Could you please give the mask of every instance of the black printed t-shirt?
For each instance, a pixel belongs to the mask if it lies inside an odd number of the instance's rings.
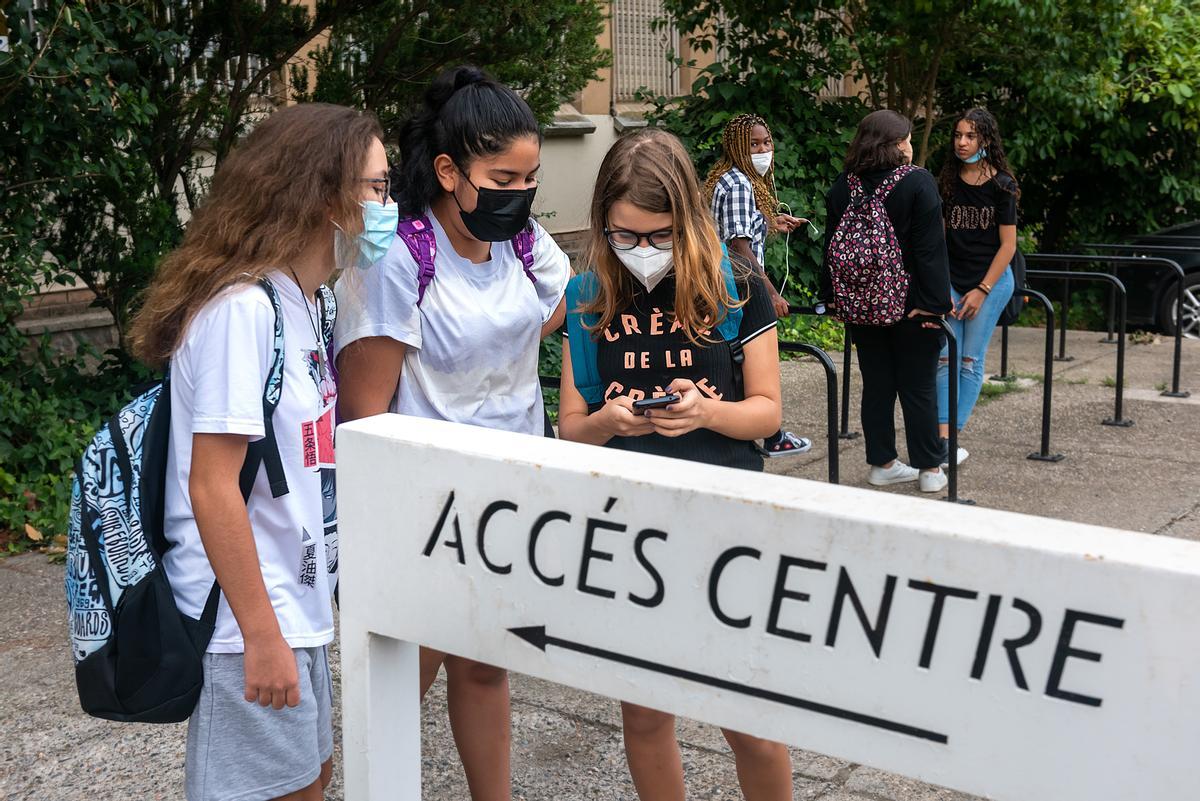
[[[674,378],[688,378],[708,397],[726,401],[737,401],[732,357],[727,343],[720,341],[700,346],[691,343],[680,329],[673,330],[674,275],[665,277],[652,293],[639,288],[630,307],[617,316],[597,340],[597,369],[608,400],[624,394],[632,399],[662,396]],[[708,429],[698,429],[673,439],[654,433],[638,437],[612,437],[606,447],[691,460],[722,466],[755,470],[763,469],[763,460],[751,442],[734,439]],[[739,283],[739,293],[745,300],[738,337],[744,344],[775,327],[778,320],[760,278],[753,275]]]
[[[979,186],[972,185],[957,177],[949,200],[944,207],[947,246],[952,286],[961,294],[976,287],[984,278],[1000,246],[998,225],[1017,225],[1016,183],[1009,175],[1001,174]]]

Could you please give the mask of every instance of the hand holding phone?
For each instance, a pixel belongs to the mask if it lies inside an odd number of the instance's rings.
[[[644,415],[646,410],[663,408],[680,401],[682,397],[676,393],[671,393],[661,397],[653,398],[647,398],[635,401],[632,403],[634,415]]]

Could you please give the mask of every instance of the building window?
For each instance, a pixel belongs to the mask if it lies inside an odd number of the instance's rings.
[[[674,29],[656,29],[653,23],[666,16],[661,0],[615,0],[612,4],[613,48],[614,62],[613,101],[618,102],[634,101],[640,89],[656,95],[675,96],[679,94],[678,71],[668,57],[668,53],[678,53],[679,35]]]

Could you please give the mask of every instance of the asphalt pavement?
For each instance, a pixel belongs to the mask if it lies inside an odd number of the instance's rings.
[[[1113,412],[1116,347],[1089,332],[1070,332],[1067,351],[1075,360],[1054,363],[1051,452],[1065,455],[1059,463],[1027,460],[1040,445],[1043,339],[1036,329],[1014,329],[1010,359],[1017,386],[984,402],[964,431],[962,443],[971,452],[959,475],[959,495],[985,506],[1105,525],[1153,535],[1200,539],[1200,473],[1192,458],[1200,449],[1200,342],[1185,342],[1182,383],[1198,397],[1173,401],[1158,394],[1171,377],[1171,341],[1128,346],[1123,416],[1134,423],[1126,428],[1101,425]],[[78,710],[67,643],[61,567],[38,553],[0,559],[0,799],[7,801],[94,801],[181,798],[185,727],[115,724],[88,718]],[[635,799],[623,758],[618,705],[614,701],[521,676],[512,677],[514,795],[515,799]],[[794,750],[795,798],[839,801],[965,801],[968,796],[817,754]],[[783,365],[786,426],[815,440],[812,453],[769,461],[769,471],[823,481],[827,473],[824,375],[814,360]],[[423,707],[424,797],[432,801],[456,801],[469,798],[448,725],[443,681],[438,681]],[[679,729],[691,799],[740,799],[732,756],[716,728],[680,720]],[[838,440],[841,481],[867,487],[862,439]],[[856,430],[858,377],[853,374],[851,429]],[[342,800],[340,771],[326,797]],[[998,369],[998,347],[992,347],[989,375]]]

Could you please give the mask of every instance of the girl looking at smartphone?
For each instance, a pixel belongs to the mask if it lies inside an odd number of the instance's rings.
[[[777,430],[782,416],[775,313],[764,285],[747,267],[736,269],[727,258],[701,196],[695,169],[678,138],[650,127],[618,140],[601,164],[591,208],[590,271],[573,279],[567,293],[568,343],[564,346],[559,426],[562,439],[749,470],[762,470],[763,459],[752,442]],[[625,702],[621,705],[628,764],[640,799],[684,799],[684,776],[672,715]],[[785,746],[727,730],[724,734],[735,754],[743,794],[751,801],[783,801],[792,797],[791,762]],[[680,399],[664,408],[635,409],[635,401],[675,394]]]

